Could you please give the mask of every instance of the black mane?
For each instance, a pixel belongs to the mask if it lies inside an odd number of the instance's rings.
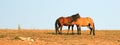
[[[78,20],[76,19],[81,17],[80,16],[78,12],[77,14],[73,15],[72,14],[72,19],[70,23],[73,23],[71,22]]]

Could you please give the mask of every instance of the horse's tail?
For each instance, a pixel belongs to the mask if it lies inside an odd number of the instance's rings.
[[[93,19],[89,17],[87,17],[87,18],[91,24],[94,24],[92,25],[93,35],[95,35],[95,25]]]
[[[57,35],[58,29],[58,18],[55,22],[55,31]]]
[[[95,24],[93,22],[93,35],[95,35]]]

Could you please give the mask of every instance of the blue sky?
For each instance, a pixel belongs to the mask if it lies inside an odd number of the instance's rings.
[[[64,16],[67,17],[65,16],[70,16],[74,14],[78,13],[83,17],[89,17],[93,18],[93,19],[95,23],[96,29],[120,29],[120,20],[119,22],[120,16],[120,0],[0,0],[0,28],[17,28],[18,24],[20,24],[22,28],[28,28],[32,29],[30,28],[41,29],[54,29],[54,25],[55,21],[58,17]],[[67,29],[66,27],[63,28]]]

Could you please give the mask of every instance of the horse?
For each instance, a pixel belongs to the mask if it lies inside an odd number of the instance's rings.
[[[72,22],[72,24],[76,24],[77,28],[77,33],[80,34],[81,34],[81,27],[88,27],[90,30],[90,35],[91,35],[93,31],[93,35],[95,35],[95,28],[94,23],[92,18],[88,17],[80,17],[76,19],[78,21]]]
[[[59,17],[55,22],[55,30],[56,34],[62,34],[62,27],[64,26],[68,26],[68,31],[70,28],[71,25],[72,27],[72,33],[73,35],[73,30],[74,24],[70,24],[73,22],[77,20],[76,19],[80,17],[78,13],[71,16],[65,17]],[[67,33],[68,35],[69,30]],[[60,28],[60,32],[59,30]]]

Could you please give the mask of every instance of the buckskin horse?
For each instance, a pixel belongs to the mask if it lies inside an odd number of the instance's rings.
[[[77,21],[72,22],[72,24],[76,24],[77,28],[78,35],[79,34],[81,34],[81,27],[88,27],[90,30],[90,36],[93,32],[93,35],[95,35],[95,28],[94,23],[92,18],[88,17],[80,17],[75,20]]]
[[[56,34],[59,34],[57,33],[62,34],[62,27],[64,26],[68,26],[68,31],[67,34],[69,31],[71,25],[72,27],[72,35],[73,33],[73,28],[74,24],[71,23],[77,20],[76,19],[80,17],[78,13],[77,14],[67,17],[59,17],[55,22],[55,30]],[[60,30],[59,31],[59,29],[60,29]]]

